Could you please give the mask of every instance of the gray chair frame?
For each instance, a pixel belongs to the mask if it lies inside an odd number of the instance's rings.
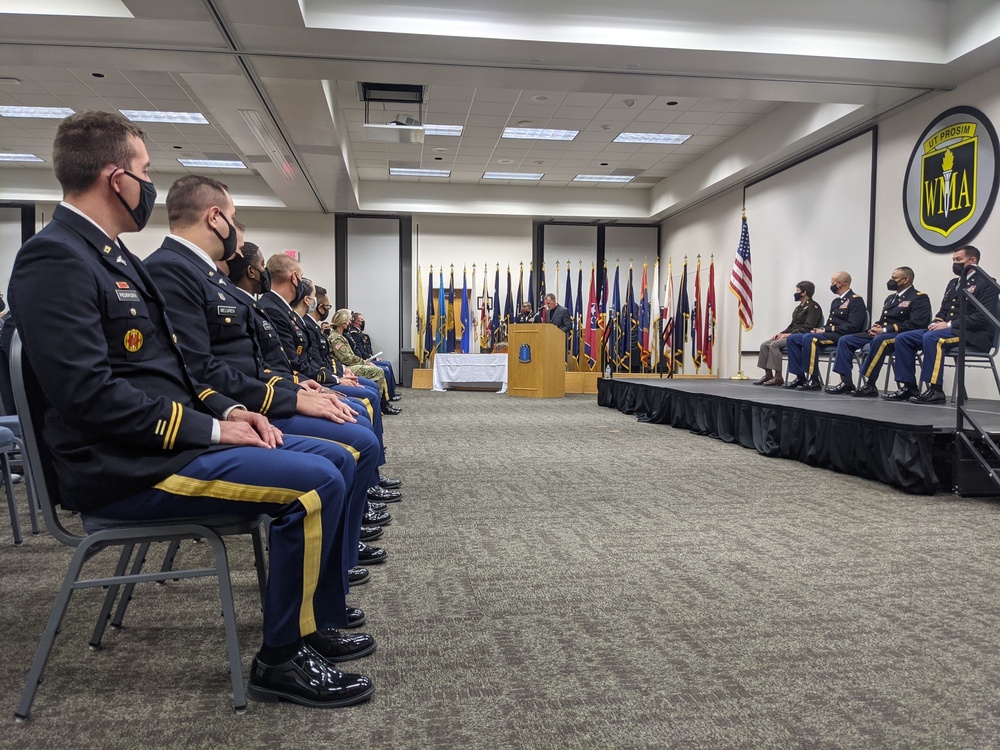
[[[991,369],[998,391],[1000,395],[1000,377],[995,360],[997,355],[1000,351],[1000,329],[997,330],[991,349],[987,352],[971,350],[967,348],[965,352],[965,361],[966,371],[970,368],[979,369]],[[957,368],[958,358],[958,351],[957,346],[952,352],[945,355],[943,362],[944,367]],[[950,402],[955,404],[958,388],[958,379],[956,375],[953,379],[953,384]]]
[[[75,550],[38,646],[15,717],[20,721],[28,718],[45,668],[73,592],[81,589],[107,587],[107,592],[91,643],[98,647],[119,590],[123,586],[128,589],[119,608],[122,617],[134,584],[144,582],[162,582],[176,579],[214,576],[218,581],[235,712],[243,713],[247,706],[227,552],[221,536],[248,532],[256,537],[255,550],[261,549],[259,519],[236,516],[172,519],[161,522],[127,522],[90,516],[83,517],[86,534],[70,532],[63,524],[57,511],[58,499],[54,472],[41,437],[43,397],[27,360],[23,357],[20,338],[16,333],[11,346],[10,365],[13,388],[23,430],[24,461],[30,468],[25,476],[41,509],[47,530],[57,540]],[[212,550],[213,564],[207,567],[142,573],[142,563],[150,543],[178,543],[185,539],[204,540]],[[82,566],[102,551],[121,547],[115,571],[109,576],[81,579]],[[141,550],[129,571],[129,562],[137,545]]]

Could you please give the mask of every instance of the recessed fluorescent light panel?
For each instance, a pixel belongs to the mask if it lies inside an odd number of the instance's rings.
[[[132,121],[137,122],[172,123],[185,124],[209,124],[207,119],[200,112],[180,112],[158,111],[130,110],[119,110],[125,117]]]
[[[631,132],[621,132],[612,142],[623,143],[665,144],[674,145],[682,144],[692,136],[687,134],[663,134]]]
[[[484,179],[508,180],[514,180],[537,181],[543,178],[543,174],[539,173],[494,172],[486,172],[482,175]]]
[[[618,183],[628,183],[634,179],[634,175],[593,175],[579,174],[572,180],[575,182],[595,182]]]
[[[463,131],[463,126],[457,125],[446,125],[424,124],[424,134],[436,136],[461,136]]]
[[[502,138],[571,141],[580,133],[576,130],[561,130],[537,128],[506,127],[502,136]]]
[[[406,168],[390,167],[389,171],[390,175],[395,176],[430,177],[449,178],[451,173],[450,170],[420,169],[418,168]]]
[[[44,160],[36,155],[28,153],[0,153],[0,162],[13,162],[36,163],[44,162]]]
[[[5,106],[0,106],[0,116],[16,118],[31,118],[62,119],[74,114],[74,110],[70,108],[47,107]]]
[[[185,167],[194,168],[208,168],[231,169],[247,169],[246,165],[240,160],[219,160],[179,158],[176,160]]]

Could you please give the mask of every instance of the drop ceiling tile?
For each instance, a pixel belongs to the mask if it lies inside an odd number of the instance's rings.
[[[499,116],[505,119],[510,115],[512,105],[508,103],[477,102],[472,103],[470,111],[472,115],[480,115]]]
[[[674,122],[681,113],[668,110],[647,109],[643,112],[639,113],[633,122],[652,123],[664,126]]]
[[[432,114],[434,116],[449,114],[467,114],[471,105],[466,101],[454,101],[446,100],[439,102],[432,102],[425,110],[425,116],[430,122]]]
[[[760,118],[760,114],[751,112],[730,112],[723,115],[716,121],[715,125],[734,125],[745,126],[755,121]]]
[[[714,112],[699,112],[690,110],[679,115],[674,122],[679,123],[710,124],[715,122],[721,115]]]
[[[689,108],[693,111],[716,112],[724,113],[732,110],[741,100],[717,99],[706,99],[700,99]]]
[[[510,103],[516,102],[521,92],[515,89],[476,88],[475,92],[474,101],[479,102]]]
[[[524,119],[535,119],[548,118],[552,117],[558,108],[556,105],[526,103],[522,100],[513,109],[509,119],[511,124],[515,124],[517,120]]]
[[[723,136],[729,138],[745,129],[743,125],[723,125],[717,123],[704,127],[697,136]]]
[[[452,100],[468,102],[472,100],[477,90],[473,87],[458,87],[439,85],[434,85],[426,89],[426,97],[428,101],[432,102],[436,100]]]

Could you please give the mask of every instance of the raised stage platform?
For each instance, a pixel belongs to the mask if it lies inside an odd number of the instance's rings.
[[[758,450],[761,455],[798,460],[807,464],[880,481],[915,495],[954,490],[956,410],[952,404],[932,406],[839,396],[752,385],[751,381],[662,379],[629,379],[625,376],[598,381],[598,404],[637,416],[640,421],[668,425]],[[966,404],[975,419],[988,433],[1000,435],[1000,402],[974,399]],[[996,494],[981,486],[963,494]]]

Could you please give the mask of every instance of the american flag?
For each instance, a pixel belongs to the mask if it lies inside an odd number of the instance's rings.
[[[747,219],[745,215],[742,219],[742,227],[740,240],[729,283],[729,288],[736,296],[740,302],[739,316],[744,329],[748,331],[753,328],[753,289],[751,265],[750,242]]]

